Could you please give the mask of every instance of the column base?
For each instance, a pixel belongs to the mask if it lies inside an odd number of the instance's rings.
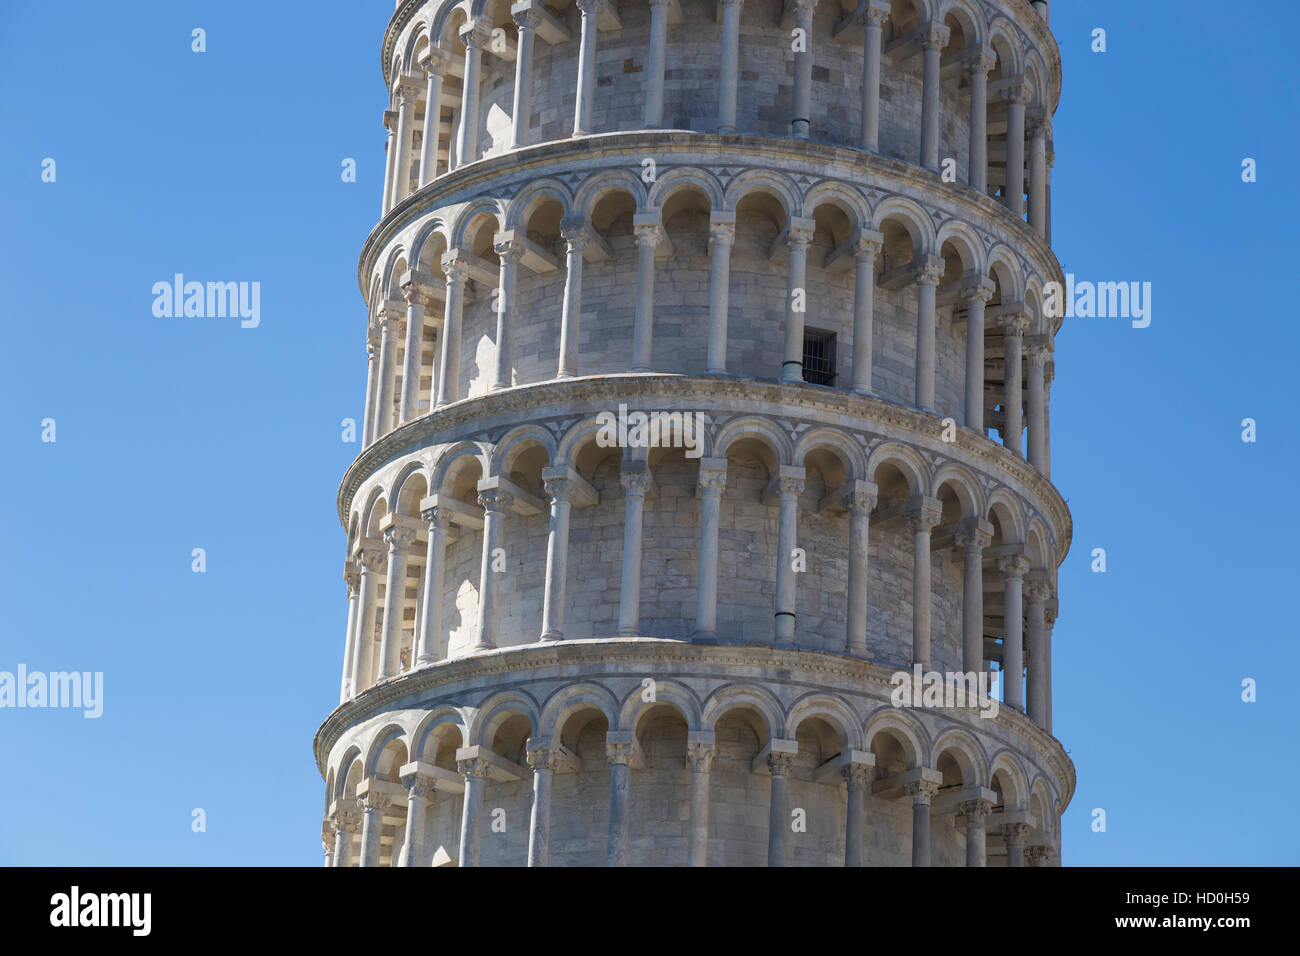
[[[553,643],[561,641],[563,638],[563,633],[556,631],[549,631],[543,633],[538,640],[539,643]]]
[[[718,644],[723,643],[719,638],[716,631],[708,630],[697,630],[690,636],[689,640],[694,643],[709,644]]]

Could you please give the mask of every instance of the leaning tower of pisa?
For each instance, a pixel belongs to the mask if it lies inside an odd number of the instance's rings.
[[[326,865],[1056,865],[1075,769],[1052,731],[1051,643],[1058,567],[1070,545],[1071,515],[1050,479],[1050,390],[1057,319],[1044,313],[1045,285],[1064,279],[1051,249],[1051,125],[1062,73],[1045,1],[1011,0],[401,0],[384,32],[380,65],[389,93],[382,215],[363,246],[357,275],[368,313],[363,447],[339,486],[348,601],[340,702],[316,733],[315,755],[326,786],[323,837]]]

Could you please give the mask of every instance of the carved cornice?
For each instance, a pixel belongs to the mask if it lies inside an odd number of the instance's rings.
[[[507,685],[525,684],[531,680],[548,683],[567,679],[576,682],[604,673],[639,673],[651,666],[669,668],[678,678],[693,675],[730,678],[739,683],[763,682],[754,676],[756,669],[787,673],[783,682],[827,693],[829,684],[840,683],[833,692],[869,698],[874,706],[888,705],[897,666],[824,651],[784,649],[765,644],[710,645],[649,638],[612,638],[572,640],[510,647],[441,662],[380,682],[338,707],[321,725],[314,738],[314,752],[323,780],[330,751],[349,728],[389,711],[405,708],[431,710],[440,705],[436,699],[439,689],[470,681],[478,682],[484,699]],[[992,726],[1023,741],[1025,755],[1033,757],[1059,784],[1061,812],[1071,801],[1076,783],[1075,767],[1058,740],[1013,708],[1000,708],[993,718],[945,712],[942,717],[971,732]],[[563,677],[578,672],[585,677]]]
[[[959,461],[1006,484],[1018,484],[1035,508],[1049,520],[1055,533],[1057,566],[1066,558],[1072,536],[1072,516],[1056,487],[1021,457],[992,440],[967,429],[957,429],[953,443],[940,441],[933,416],[887,401],[811,385],[784,383],[771,379],[698,377],[675,375],[610,375],[569,378],[507,388],[445,405],[388,433],[363,451],[346,471],[337,495],[338,514],[345,529],[354,497],[364,481],[386,464],[441,443],[471,428],[476,435],[513,428],[520,420],[537,420],[534,410],[547,409],[546,417],[564,417],[596,408],[616,407],[619,400],[643,397],[664,408],[682,407],[707,412],[721,402],[740,401],[751,407],[767,404],[771,408],[755,411],[794,422],[828,415],[853,422],[842,427],[845,432],[858,432],[861,441],[891,431],[904,432],[909,443],[939,457]]]

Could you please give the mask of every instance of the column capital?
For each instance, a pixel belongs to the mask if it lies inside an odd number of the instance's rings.
[[[356,592],[359,586],[359,570],[355,562],[350,560],[345,563],[345,569],[343,575],[348,591],[350,597]]]
[[[986,799],[963,800],[959,805],[959,812],[966,817],[968,825],[973,824],[977,826],[983,826],[993,807],[992,802]]]
[[[978,555],[991,545],[992,537],[991,523],[979,518],[978,523],[958,529],[954,537],[954,542],[966,555]]]
[[[491,772],[491,766],[485,758],[478,757],[457,760],[457,770],[463,777],[472,778],[487,779]]]
[[[1031,368],[1041,368],[1045,369],[1051,355],[1052,351],[1050,347],[1044,344],[1030,344],[1025,347],[1024,360]]]
[[[976,300],[987,304],[996,290],[993,283],[986,275],[977,280],[960,291],[961,300],[967,305]]]
[[[1050,117],[1044,116],[1035,119],[1028,123],[1026,133],[1027,137],[1032,140],[1041,141],[1045,149],[1046,142],[1050,140],[1052,135],[1052,121]]]
[[[528,765],[534,772],[546,771],[555,772],[561,768],[562,762],[558,753],[549,747],[527,749],[524,756]]]
[[[1024,82],[1023,77],[1013,77],[1011,83],[1002,90],[1002,98],[1009,106],[1016,105],[1025,106],[1029,101],[1032,94],[1028,84]]]
[[[606,744],[606,755],[610,764],[630,766],[636,759],[637,744],[635,740],[621,740],[611,741],[607,739]]]
[[[622,470],[619,477],[626,494],[643,496],[648,493],[653,486],[653,478],[648,468],[643,470],[630,471]]]
[[[725,488],[727,473],[727,458],[702,458],[699,463],[697,477],[697,485],[702,494],[721,494]]]
[[[336,821],[327,817],[322,822],[321,836],[322,844],[325,852],[329,853],[334,849],[333,845],[338,828]]]
[[[891,14],[891,7],[888,0],[869,0],[869,2],[859,7],[856,13],[856,21],[864,27],[881,27]]]
[[[1038,867],[1045,866],[1050,859],[1055,855],[1055,851],[1053,847],[1043,844],[1037,844],[1025,847],[1025,861],[1027,866],[1032,867]]]
[[[424,70],[427,76],[436,75],[443,78],[452,68],[452,57],[450,53],[436,46],[427,46],[421,53],[417,62],[419,67]]]
[[[408,107],[414,106],[424,92],[417,79],[408,75],[404,75],[399,78],[392,91],[393,95],[398,98],[400,104]]]
[[[402,784],[407,788],[409,797],[414,798],[424,798],[436,790],[436,782],[434,778],[422,772],[415,771],[401,774]]]
[[[924,530],[929,531],[942,522],[942,504],[936,499],[923,496],[913,500],[903,517],[906,526],[914,533]]]
[[[566,501],[578,507],[585,507],[599,503],[599,494],[575,469],[566,465],[544,467],[541,474],[544,490],[547,496],[554,500]]]
[[[633,230],[638,247],[646,245],[653,247],[657,246],[663,236],[663,232],[660,214],[657,212],[633,214]]]
[[[686,762],[689,769],[694,773],[707,773],[711,772],[717,748],[713,742],[701,741],[688,741]]]
[[[986,76],[996,64],[996,54],[994,50],[988,47],[982,47],[965,55],[962,59],[962,65],[966,72],[971,75],[982,74]]]
[[[508,491],[500,487],[483,487],[478,487],[478,502],[486,513],[502,514],[508,512],[513,506],[515,499]]]
[[[796,245],[806,245],[812,240],[815,230],[815,220],[811,218],[797,217],[791,216],[788,221],[787,230],[787,242],[792,248]]]
[[[806,472],[804,468],[792,466],[779,466],[777,475],[772,479],[771,488],[781,498],[796,496],[804,491],[805,487]]]
[[[736,225],[736,216],[733,210],[729,212],[713,212],[710,216],[709,230],[711,241],[723,242],[729,245],[734,242]]]
[[[998,559],[998,568],[1008,580],[1021,580],[1029,568],[1029,559],[1023,554],[1005,556]]]
[[[849,502],[851,515],[868,515],[875,506],[878,499],[878,487],[875,483],[862,480],[854,480],[848,492],[847,498]]]
[[[922,49],[942,49],[950,40],[950,28],[938,21],[931,21],[921,26],[919,41]]]
[[[387,554],[383,549],[364,547],[358,549],[355,554],[356,562],[363,572],[379,574],[386,572],[387,562]]]
[[[469,265],[464,261],[460,250],[452,250],[442,256],[440,263],[445,274],[447,283],[463,284],[468,278],[470,273]]]
[[[878,256],[883,246],[884,236],[880,231],[868,229],[861,229],[854,237],[854,243],[853,248],[856,259],[873,258]]]
[[[525,250],[525,244],[522,237],[514,230],[495,233],[493,241],[493,249],[503,265],[516,263]]]
[[[412,270],[406,270],[399,279],[399,287],[408,306],[415,305],[423,306],[424,300],[432,294],[436,282],[431,275]]]
[[[1025,596],[1029,605],[1039,604],[1046,605],[1054,595],[1054,590],[1045,572],[1034,571],[1030,573],[1025,583]]]
[[[458,33],[467,50],[467,54],[471,47],[480,50],[487,46],[491,38],[491,31],[483,20],[474,20],[464,24]]]
[[[428,523],[431,531],[445,532],[450,529],[452,522],[452,510],[437,504],[422,508],[420,514],[422,519]]]
[[[386,130],[391,133],[395,133],[397,129],[399,115],[397,111],[393,110],[384,110],[382,116],[382,123]]]
[[[773,750],[767,756],[767,766],[771,776],[784,776],[788,775],[793,766],[796,754],[791,752],[777,751]]]
[[[1028,330],[1030,322],[1028,314],[1022,313],[1009,313],[1003,316],[1000,324],[1003,330],[1004,336],[1022,337]]]
[[[1009,822],[1001,825],[1001,831],[1004,838],[1010,842],[1023,842],[1030,829],[1029,824],[1022,822]]]
[[[337,830],[345,833],[354,834],[360,832],[362,820],[362,815],[359,801],[350,798],[336,803],[333,815]]]
[[[560,235],[568,245],[570,252],[581,252],[588,240],[588,230],[586,220],[576,216],[563,218],[560,225]]]
[[[932,285],[937,286],[944,273],[944,261],[940,256],[927,255],[919,258],[913,266],[915,280],[918,285]]]
[[[874,781],[876,774],[876,769],[874,765],[857,762],[848,762],[841,767],[840,772],[845,781],[848,790],[865,790]]]
[[[939,790],[940,782],[929,779],[917,779],[903,783],[905,792],[912,797],[914,805],[930,805],[932,799]]]
[[[542,22],[542,18],[537,9],[531,6],[526,6],[516,3],[511,7],[511,15],[519,30],[536,30]]]
[[[386,791],[375,788],[367,788],[363,800],[363,806],[366,811],[377,811],[382,812],[390,808],[393,802],[393,796]]]
[[[384,541],[388,544],[390,553],[406,551],[415,541],[418,535],[415,529],[399,525],[393,525],[383,529],[382,533]]]

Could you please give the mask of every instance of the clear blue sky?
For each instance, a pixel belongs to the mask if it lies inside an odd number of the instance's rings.
[[[0,356],[0,417],[6,466],[0,470],[0,669],[104,671],[106,712],[0,710],[0,864],[318,864],[322,786],[309,749],[315,728],[337,700],[346,609],[334,492],[357,447],[340,442],[339,420],[362,412],[364,310],[355,279],[358,250],[377,215],[383,170],[379,44],[391,1],[119,3],[10,1],[0,11],[0,214],[7,335]],[[1054,478],[1074,511],[1075,545],[1060,574],[1062,612],[1054,642],[1056,729],[1078,767],[1079,787],[1065,821],[1065,860],[1072,864],[1297,864],[1300,856],[1286,796],[1300,788],[1293,747],[1299,651],[1293,613],[1298,550],[1294,282],[1298,103],[1291,44],[1300,27],[1295,5],[1275,3],[1246,27],[1206,0],[1056,2],[1053,26],[1063,49],[1066,91],[1055,121],[1054,242],[1064,267],[1082,279],[1152,281],[1154,321],[1142,331],[1114,319],[1073,319],[1058,337],[1052,415]],[[260,281],[261,327],[244,331],[234,319],[154,319],[150,287],[179,271],[195,279]],[[342,158],[357,158],[359,183],[340,182]],[[1242,158],[1258,159],[1259,183],[1241,183]],[[1108,30],[1108,53],[1089,52],[1092,28]],[[1242,678],[1258,680],[1259,703],[1240,702]],[[1108,573],[1089,572],[1092,548],[1107,549]],[[208,53],[189,51],[193,27],[206,28]],[[1242,418],[1258,420],[1258,443],[1240,441]],[[206,548],[207,573],[190,573],[190,551]],[[57,443],[41,443],[42,419],[56,419]],[[57,160],[57,182],[40,182],[43,158]],[[194,807],[207,811],[207,833],[190,832]],[[1106,808],[1107,833],[1090,831],[1094,807]]]

